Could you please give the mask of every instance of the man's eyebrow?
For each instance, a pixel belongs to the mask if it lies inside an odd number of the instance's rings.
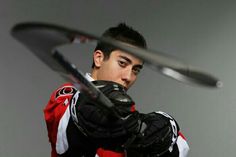
[[[128,57],[120,55],[119,57],[125,60],[130,63],[132,63],[132,62]]]
[[[138,64],[133,67],[141,69],[143,68],[143,64]]]

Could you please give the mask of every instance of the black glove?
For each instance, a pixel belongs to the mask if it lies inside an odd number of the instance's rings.
[[[130,146],[128,151],[128,155],[133,156],[137,153],[137,156],[146,156],[144,157],[160,156],[166,152],[171,149],[176,142],[177,138],[177,133],[179,129],[178,125],[174,119],[166,113],[160,111],[158,112],[154,112],[147,114],[143,114],[142,119],[141,129],[136,139]]]
[[[71,104],[71,114],[74,121],[76,125],[84,134],[102,147],[111,149],[124,144],[127,140],[133,133],[137,133],[139,129],[139,113],[136,111],[132,111],[134,103],[130,96],[126,92],[123,86],[113,82],[109,81],[94,81],[93,83],[113,102],[118,113],[120,114],[121,118],[118,118],[113,115],[105,113],[103,113],[107,111],[101,108],[96,102],[89,100],[87,96],[82,93],[76,93],[73,97]]]

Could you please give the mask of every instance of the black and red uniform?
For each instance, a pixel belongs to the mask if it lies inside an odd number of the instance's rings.
[[[51,144],[51,157],[56,157],[60,156],[64,157],[77,157],[81,156],[90,157],[125,157],[127,153],[125,152],[119,152],[110,150],[106,150],[102,148],[98,148],[94,145],[86,142],[88,142],[79,130],[75,125],[72,118],[70,111],[70,103],[73,95],[78,91],[71,83],[68,83],[63,85],[53,92],[47,105],[44,110],[44,114],[47,127],[49,140]],[[187,142],[183,135],[179,131],[178,134],[177,141],[171,149],[168,156],[179,157],[186,157],[189,149]],[[88,80],[92,81],[93,79],[87,74],[86,76]]]

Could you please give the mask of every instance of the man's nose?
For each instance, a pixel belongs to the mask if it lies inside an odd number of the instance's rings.
[[[128,68],[124,70],[122,74],[122,80],[126,81],[126,83],[129,83],[131,81],[132,77],[132,69]]]

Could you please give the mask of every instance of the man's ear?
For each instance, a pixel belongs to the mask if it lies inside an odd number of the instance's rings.
[[[100,67],[102,63],[104,60],[104,55],[102,51],[100,50],[96,50],[96,52],[95,50],[93,54],[93,58],[95,66],[96,67]]]

